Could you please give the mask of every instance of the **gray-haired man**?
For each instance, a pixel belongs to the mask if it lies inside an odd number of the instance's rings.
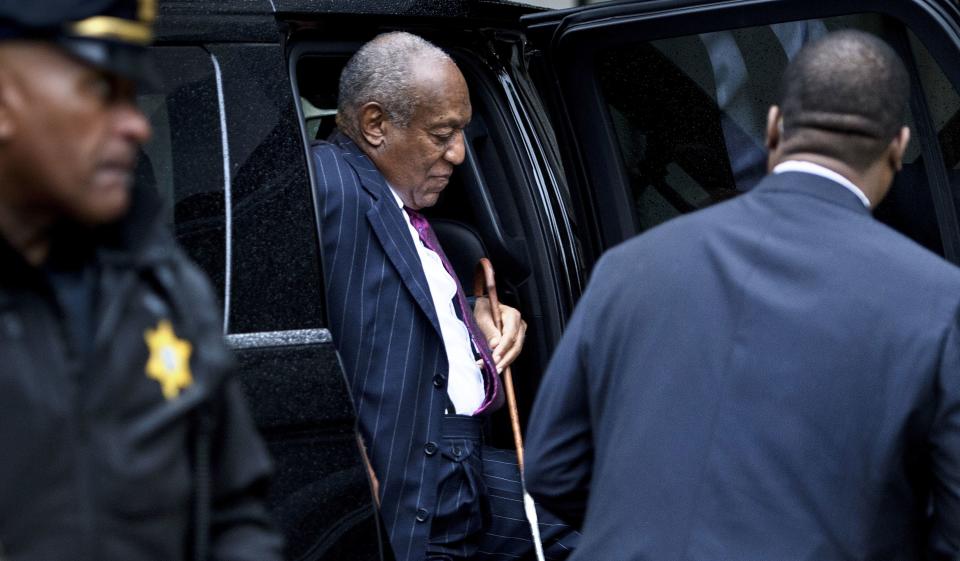
[[[472,109],[466,82],[451,57],[425,40],[405,32],[379,36],[356,52],[341,76],[338,122],[340,133],[313,148],[321,211],[323,252],[330,324],[350,382],[382,507],[381,511],[397,558],[406,561],[498,558],[529,554],[532,546],[520,499],[519,473],[511,454],[481,445],[484,417],[503,403],[497,372],[514,360],[522,347],[525,325],[516,310],[502,305],[503,331],[495,329],[487,299],[479,299],[474,310],[468,309],[462,290],[420,209],[434,205],[465,153],[463,130],[470,121]],[[548,557],[564,558],[570,545],[566,526],[543,525]]]

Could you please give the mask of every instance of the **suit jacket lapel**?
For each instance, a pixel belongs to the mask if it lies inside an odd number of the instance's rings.
[[[397,271],[403,284],[431,323],[438,335],[442,337],[437,316],[419,257],[403,215],[383,177],[373,164],[350,139],[339,133],[331,140],[344,148],[347,153],[345,159],[357,172],[361,185],[373,198],[372,208],[365,214],[375,234],[393,266]]]

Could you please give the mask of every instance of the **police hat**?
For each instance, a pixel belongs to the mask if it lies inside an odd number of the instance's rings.
[[[148,60],[146,48],[153,39],[152,25],[157,13],[157,0],[0,0],[0,41],[11,39],[33,39],[54,42],[74,56],[98,68],[142,82],[157,83],[155,71]]]

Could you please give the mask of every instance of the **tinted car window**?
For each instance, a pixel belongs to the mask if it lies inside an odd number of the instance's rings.
[[[278,331],[323,327],[318,250],[309,181],[288,84],[282,72],[283,60],[274,47],[234,49],[228,46],[210,53],[199,47],[155,47],[151,52],[162,81],[160,87],[141,91],[137,101],[155,128],[152,139],[144,148],[137,169],[137,182],[156,188],[167,203],[168,220],[174,228],[178,241],[210,277],[226,311],[228,333]]]
[[[948,178],[954,202],[960,211],[960,95],[954,88],[930,54],[913,32],[909,32],[909,40],[921,86],[932,123]]]
[[[167,220],[173,227],[179,243],[209,276],[222,303],[225,285],[225,231],[224,180],[215,70],[210,57],[203,49],[195,47],[169,47],[152,50],[152,57],[162,82],[159,88],[141,90],[137,102],[151,122],[153,129],[151,140],[142,148],[136,172],[136,181],[143,186],[156,188],[166,203]]]
[[[324,327],[318,244],[311,191],[299,125],[281,47],[274,45],[221,45],[212,49],[222,73],[225,120],[229,131],[229,163],[232,174],[230,185],[231,250],[232,258],[228,333],[236,333],[292,330]]]
[[[768,107],[777,102],[780,77],[789,60],[807,43],[834,29],[859,28],[884,37],[900,51],[908,65],[919,69],[922,82],[936,84],[934,96],[948,100],[957,97],[942,73],[917,40],[907,42],[901,25],[878,15],[863,15],[734,29],[634,44],[601,52],[598,62],[598,76],[629,178],[637,232],[645,230],[675,216],[728,199],[751,189],[766,174],[765,126]],[[876,209],[876,216],[937,253],[943,253],[927,172],[915,122],[918,117],[916,103],[908,121],[915,136],[888,199]],[[948,130],[957,108],[941,107],[938,99],[936,121]],[[943,149],[956,152],[952,143],[944,137]],[[956,154],[951,152],[951,165],[956,166]]]

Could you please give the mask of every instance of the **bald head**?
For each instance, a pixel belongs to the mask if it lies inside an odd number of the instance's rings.
[[[864,170],[879,158],[904,125],[909,95],[909,77],[901,60],[887,44],[873,36],[859,31],[848,30],[831,33],[804,48],[786,69],[782,83],[781,110],[783,130],[783,153],[814,153],[838,160],[857,170]]]

